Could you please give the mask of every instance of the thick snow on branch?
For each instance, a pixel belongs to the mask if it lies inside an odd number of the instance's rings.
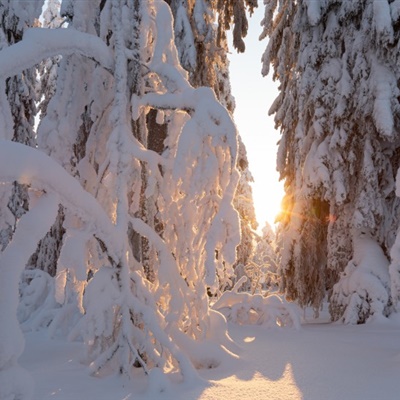
[[[153,49],[153,56],[148,67],[153,71],[163,78],[167,89],[173,92],[177,89],[181,91],[190,86],[189,82],[187,80],[187,72],[180,66],[178,53],[175,44],[172,26],[173,26],[173,18],[169,6],[163,1],[154,1],[154,5],[156,9],[155,22],[157,29],[155,32],[155,41]]]
[[[77,180],[70,175],[58,164],[52,159],[43,153],[30,147],[10,141],[0,140],[0,182],[12,182],[16,180],[22,183],[32,185],[37,189],[41,189],[47,192],[53,192],[58,194],[62,203],[72,209],[76,215],[91,224],[95,224],[97,235],[102,238],[106,238],[106,242],[116,241],[114,227],[106,214],[98,202],[92,195],[85,191]],[[112,248],[119,248],[115,242],[116,246]]]
[[[103,233],[102,237],[114,245],[107,248],[110,255],[114,249],[119,249],[118,238],[115,237],[118,231],[111,223],[97,201],[80,186],[79,182],[72,177],[60,166],[49,157],[37,150],[14,142],[0,141],[0,181],[6,182],[17,180],[21,182],[30,184],[45,191],[55,192],[59,194],[61,202],[68,207],[72,208],[75,214],[79,215],[82,219],[92,223],[96,228],[96,234]],[[183,354],[179,354],[175,346],[167,339],[167,335],[158,330],[157,337],[162,337],[165,342],[164,346],[169,346],[171,351],[183,368],[187,375],[191,369]],[[141,220],[132,219],[134,227],[154,240],[154,235]],[[151,320],[153,331],[156,330],[157,324],[148,308],[145,316],[147,324]],[[106,297],[110,302],[121,301],[117,290],[112,296]],[[166,249],[162,247],[161,239],[155,242],[164,255],[164,259],[168,260]],[[140,312],[142,306],[139,300],[131,297],[130,301],[135,301],[134,308]],[[94,280],[96,284],[89,287],[96,287],[101,275],[96,273]],[[58,200],[54,209],[54,221],[58,205]],[[166,269],[170,271],[171,265],[165,265]],[[112,269],[102,269],[114,273]],[[95,310],[100,309],[97,304]]]
[[[175,40],[179,52],[182,65],[184,66],[186,70],[194,70],[196,66],[196,55],[195,41],[186,10],[181,3],[178,7],[175,18]]]
[[[15,75],[39,63],[43,60],[59,55],[69,55],[77,53],[93,59],[103,66],[106,70],[113,70],[114,66],[114,59],[111,51],[101,39],[95,36],[72,29],[54,29],[32,28],[25,31],[23,40],[15,44],[0,51],[0,79],[5,79]]]
[[[317,25],[320,20],[321,16],[321,9],[320,0],[307,0],[305,1],[307,8],[307,14],[310,25],[314,26]]]
[[[184,296],[187,291],[187,286],[180,272],[176,260],[169,250],[167,245],[163,239],[148,225],[140,219],[132,217],[131,222],[133,229],[149,240],[155,247],[159,255],[161,265],[158,272],[158,278],[161,286],[171,285],[176,289]],[[170,301],[170,313],[166,318],[167,322],[178,321],[184,311],[184,304],[178,296],[173,296]]]
[[[148,92],[142,97],[135,95],[131,96],[132,118],[136,120],[149,108],[187,112],[187,117],[176,134],[174,142],[168,143],[169,153],[172,169],[164,172],[164,181],[177,182],[174,186],[168,185],[164,193],[170,193],[170,200],[165,196],[167,202],[174,200],[168,207],[176,207],[176,215],[166,215],[166,231],[171,230],[167,239],[173,242],[175,235],[186,238],[184,246],[178,241],[171,246],[183,250],[174,252],[180,263],[189,258],[191,262],[184,261],[186,278],[191,281],[204,278],[206,285],[217,291],[218,277],[223,279],[235,259],[235,249],[240,241],[240,232],[237,212],[233,208],[232,203],[238,180],[236,165],[238,144],[236,128],[227,110],[218,101],[212,89],[204,87],[194,88],[188,82],[186,73],[179,64],[172,31],[172,14],[165,2],[155,1],[157,12],[155,18],[157,29],[154,33],[153,56],[147,64],[148,69],[161,80],[162,85],[157,84],[152,92]],[[190,241],[190,251],[185,250]]]
[[[372,64],[371,73],[371,82],[374,89],[374,100],[373,117],[377,130],[381,135],[389,138],[393,136],[394,132],[394,116],[391,104],[393,97],[396,94],[395,89],[397,85],[397,81],[395,76],[390,69],[380,64],[377,61]]]

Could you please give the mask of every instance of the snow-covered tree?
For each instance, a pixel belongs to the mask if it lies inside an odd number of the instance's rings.
[[[263,37],[269,36],[269,42],[265,53],[263,74],[267,74],[272,64],[274,79],[280,80],[280,93],[269,111],[275,114],[276,125],[282,132],[278,154],[278,168],[285,185],[284,213],[281,219],[283,251],[281,261],[283,287],[288,297],[298,300],[302,306],[311,305],[317,311],[326,293],[337,280],[355,251],[350,232],[354,229],[366,228],[387,254],[393,243],[398,220],[395,212],[399,203],[394,194],[394,172],[398,167],[399,91],[397,83],[400,73],[397,66],[399,59],[399,32],[396,28],[400,17],[398,1],[383,0],[331,1],[309,0],[301,2],[286,0],[272,0],[266,2]]]
[[[38,141],[41,151],[6,142],[1,145],[1,174],[3,183],[15,180],[29,184],[32,206],[18,225],[13,241],[0,256],[1,292],[0,318],[6,323],[0,325],[0,358],[4,366],[19,357],[21,345],[16,315],[18,295],[18,278],[38,242],[50,228],[61,204],[65,212],[63,227],[65,231],[56,274],[54,292],[64,317],[77,308],[83,313],[71,336],[82,336],[86,343],[93,373],[103,374],[106,366],[131,377],[134,366],[141,366],[147,374],[165,368],[179,370],[186,380],[194,376],[193,366],[217,365],[219,354],[232,344],[228,336],[215,332],[215,326],[224,325],[224,317],[208,308],[207,287],[218,290],[218,279],[235,262],[235,250],[240,238],[238,215],[232,204],[238,180],[236,129],[227,110],[219,104],[212,90],[192,87],[184,70],[180,67],[172,30],[172,16],[166,3],[160,0],[110,0],[96,4],[72,0],[64,3],[62,13],[71,19],[70,29],[33,29],[27,31],[22,42],[2,51],[0,55],[0,80],[9,77],[45,58],[62,55],[56,90],[38,129]],[[146,117],[151,109],[157,110],[157,122],[166,125],[165,149],[161,154],[146,147],[148,132]],[[137,259],[132,233],[145,237],[154,248],[153,279],[149,280],[144,267]],[[156,203],[159,219],[165,228],[163,237],[140,217],[141,199],[143,195]],[[0,121],[6,132],[13,130],[2,117]],[[58,311],[42,309],[43,314]],[[206,351],[198,351],[203,346],[208,346]]]
[[[213,88],[219,101],[233,114],[235,105],[231,90],[229,73],[228,46],[225,32],[234,24],[234,47],[239,51],[244,51],[244,44],[243,39],[247,32],[247,22],[246,7],[251,13],[257,5],[257,1],[215,2],[207,0],[195,1],[169,0],[174,17],[175,40],[182,66],[189,72],[190,83],[195,87],[206,86]],[[240,177],[237,189],[234,198],[234,205],[239,214],[241,225],[241,241],[237,249],[237,259],[234,267],[246,264],[254,249],[253,232],[257,227],[251,187],[250,185],[253,180],[249,167],[245,145],[239,137],[239,149],[237,165]],[[227,286],[231,286],[232,271],[226,276],[221,278],[220,284],[222,289]]]
[[[190,80],[194,86],[202,86],[206,82],[217,84],[217,76],[220,72],[224,73],[225,68],[219,71],[218,67],[223,67],[226,62],[227,41],[226,32],[233,27],[233,46],[239,52],[244,52],[245,46],[243,39],[247,34],[248,24],[246,9],[251,13],[257,6],[257,0],[232,0],[226,1],[200,0],[196,1],[190,0],[166,0],[171,7],[174,17],[175,38],[182,66],[190,72]],[[213,87],[219,99],[220,97],[218,85]]]
[[[278,260],[276,239],[276,235],[269,223],[266,222],[262,230],[262,235],[257,237],[256,242],[257,242],[252,260],[255,265],[259,266],[261,273],[261,281],[262,287],[266,290],[273,291],[277,289],[279,285],[278,272]]]
[[[255,231],[258,225],[256,219],[251,184],[254,180],[249,168],[245,146],[241,140],[239,140],[239,148],[238,167],[240,174],[240,178],[234,200],[234,204],[240,216],[241,228],[241,241],[237,249],[237,259],[235,265],[235,270],[240,265],[245,266],[249,261],[253,253],[255,246]],[[236,276],[236,278],[240,278],[240,276]]]

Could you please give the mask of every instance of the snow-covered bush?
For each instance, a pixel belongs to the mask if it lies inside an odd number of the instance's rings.
[[[279,288],[278,262],[278,249],[276,241],[276,235],[269,223],[267,221],[262,230],[262,235],[256,238],[257,243],[253,258],[253,262],[258,265],[259,265],[262,271],[262,287],[264,290],[273,291]]]
[[[363,323],[371,319],[389,315],[391,308],[390,283],[389,270],[388,272],[389,263],[380,246],[371,236],[366,229],[356,232],[353,236],[353,242],[354,252],[352,260],[350,261],[341,275],[339,282],[334,285],[330,300],[330,312],[333,320],[340,320],[347,324],[352,324]]]
[[[244,263],[238,263],[235,267],[235,276],[233,280],[235,284],[243,277],[248,278],[240,286],[240,291],[246,291],[252,294],[261,293],[264,291],[273,291],[278,289],[278,278],[277,270],[278,266],[277,255],[275,240],[275,234],[267,221],[262,231],[262,235],[258,235],[255,231],[248,232],[250,239],[254,242],[252,246],[254,248],[251,253],[247,257]]]
[[[20,283],[20,301],[18,307],[18,320],[22,323],[35,318],[34,315],[40,309],[42,309],[45,302],[50,301],[56,306],[54,286],[54,280],[47,272],[36,269],[31,270],[25,270],[22,275]]]
[[[277,295],[270,295],[264,296],[260,294],[252,294],[245,292],[238,292],[239,287],[246,282],[247,277],[242,277],[231,291],[225,291],[219,299],[213,304],[213,309],[222,313],[230,321],[240,324],[253,324],[262,325],[266,327],[281,327],[285,326],[300,329],[300,311],[296,305],[289,303]]]
[[[260,293],[262,289],[262,285],[265,281],[265,276],[267,272],[266,264],[258,264],[252,261],[244,265],[244,270],[250,287],[249,288],[251,294]]]
[[[43,329],[47,329],[48,336],[52,338],[58,335],[65,337],[76,324],[84,311],[82,304],[82,295],[86,284],[85,280],[78,280],[72,270],[67,270],[61,271],[55,279],[46,272],[39,269],[28,269],[23,272],[20,284],[20,301],[18,307],[17,315],[23,331],[35,331]]]

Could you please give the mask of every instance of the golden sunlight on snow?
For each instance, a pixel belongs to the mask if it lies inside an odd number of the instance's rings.
[[[246,380],[246,371],[243,371],[243,376],[231,376],[225,379],[217,381],[213,381],[212,385],[202,393],[201,400],[229,399],[231,400],[240,399],[263,400],[299,400],[304,398],[296,383],[291,364],[287,364],[283,373],[279,379],[273,380],[257,372]]]

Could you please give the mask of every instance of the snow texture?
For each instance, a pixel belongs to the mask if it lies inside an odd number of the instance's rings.
[[[245,399],[264,400],[333,400],[342,399],[361,400],[372,399],[391,400],[396,399],[400,390],[399,374],[398,315],[384,322],[357,326],[348,326],[327,323],[329,317],[325,314],[317,321],[310,317],[312,310],[307,310],[306,321],[301,330],[287,329],[266,329],[262,326],[229,324],[229,334],[241,348],[240,357],[225,357],[217,368],[199,370],[202,379],[188,385],[178,383],[176,379],[167,381],[157,372],[151,376],[152,385],[147,384],[144,376],[138,372],[135,382],[127,382],[116,376],[100,379],[88,376],[85,365],[79,362],[82,351],[82,343],[70,343],[60,340],[49,340],[41,333],[31,333],[27,335],[27,347],[20,361],[24,368],[31,370],[36,383],[36,392],[32,400],[58,400],[85,399],[108,400],[153,400],[157,399],[174,400],[209,400],[222,399],[241,400]]]
[[[78,53],[94,59],[98,62],[105,68],[112,71],[114,67],[114,61],[112,53],[102,40],[95,36],[71,29],[56,29],[51,31],[41,28],[32,28],[25,31],[23,40],[12,46],[2,49],[0,53],[0,78],[3,79],[13,76],[39,63],[43,60],[49,58],[59,55],[68,55]],[[43,43],[47,44],[44,47]]]
[[[362,323],[368,320],[378,319],[388,315],[390,310],[390,288],[389,263],[378,243],[372,238],[366,230],[360,232],[356,232],[353,237],[353,242],[354,252],[353,259],[349,262],[344,271],[339,282],[334,285],[331,300],[331,305],[332,315],[334,319],[340,319],[347,324],[353,324]]]

